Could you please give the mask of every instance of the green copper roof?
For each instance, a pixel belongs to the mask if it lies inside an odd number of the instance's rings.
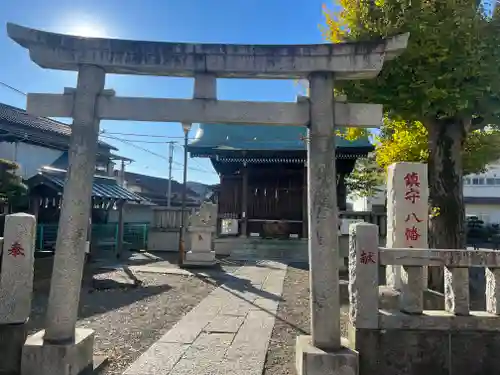
[[[200,149],[239,150],[270,151],[298,151],[306,149],[303,139],[306,135],[307,127],[285,126],[249,125],[209,124],[200,124],[195,138],[188,147],[192,153]],[[372,148],[372,145],[367,138],[361,138],[351,142],[337,136],[336,143],[337,148]]]

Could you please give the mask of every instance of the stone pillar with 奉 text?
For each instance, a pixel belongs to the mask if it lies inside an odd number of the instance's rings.
[[[22,349],[27,336],[27,324],[31,310],[31,303],[33,287],[34,263],[34,255],[36,236],[36,221],[35,216],[23,213],[18,213],[7,216],[5,221],[4,238],[0,240],[1,256],[0,265],[0,375],[10,375],[19,374],[21,363]]]

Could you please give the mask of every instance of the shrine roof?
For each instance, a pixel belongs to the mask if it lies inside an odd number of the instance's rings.
[[[306,151],[306,146],[303,140],[306,136],[307,132],[307,127],[287,126],[247,125],[215,124],[200,124],[195,138],[188,146],[189,151],[194,154],[202,150],[205,152],[210,151],[214,152],[219,151],[236,151],[240,150],[255,151]],[[353,141],[349,141],[342,137],[336,136],[336,148],[346,151],[350,149],[360,149],[373,150],[373,146],[370,142],[367,137],[360,138]]]

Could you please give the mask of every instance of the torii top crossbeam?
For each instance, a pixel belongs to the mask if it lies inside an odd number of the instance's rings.
[[[311,72],[319,71],[335,73],[335,79],[349,79],[374,78],[382,68],[384,61],[395,58],[405,49],[410,34],[404,34],[380,40],[356,43],[298,45],[253,45],[180,43],[139,41],[118,39],[86,38],[41,31],[7,23],[8,36],[30,51],[31,59],[43,68],[78,71],[79,65],[86,64],[100,66],[106,73],[190,77],[200,73],[212,73],[221,78],[246,78],[295,79],[307,77]]]

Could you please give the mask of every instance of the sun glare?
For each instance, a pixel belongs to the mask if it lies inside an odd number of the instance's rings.
[[[99,37],[104,38],[108,36],[105,29],[96,25],[86,24],[76,24],[68,28],[69,29],[64,33],[76,36],[84,37],[99,38]]]

